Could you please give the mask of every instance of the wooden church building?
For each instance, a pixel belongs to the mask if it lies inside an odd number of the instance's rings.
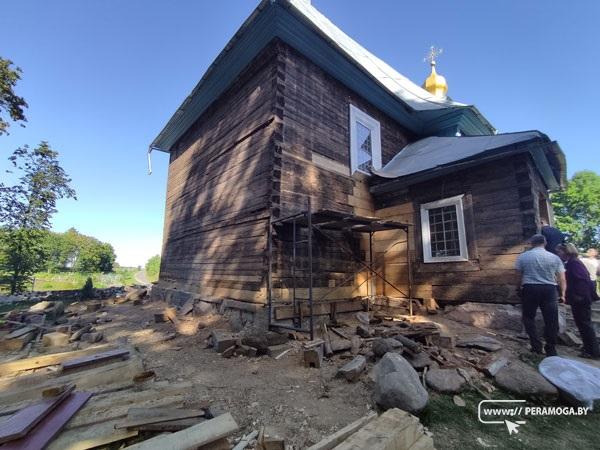
[[[445,79],[436,73],[434,55],[431,73],[421,88],[347,36],[306,0],[263,0],[226,46],[150,146],[150,151],[164,151],[170,156],[160,279],[153,290],[153,297],[179,302],[192,297],[254,311],[267,307],[271,320],[297,318],[309,311],[317,314],[356,309],[357,298],[406,298],[443,301],[516,302],[517,277],[512,264],[542,220],[553,221],[549,193],[565,184],[565,158],[557,143],[538,131],[499,134],[476,107],[449,99]]]

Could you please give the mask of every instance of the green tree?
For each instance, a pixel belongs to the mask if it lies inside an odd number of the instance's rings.
[[[15,94],[14,88],[21,77],[21,69],[17,67],[13,67],[12,61],[0,57],[0,135],[4,134],[8,134],[9,123],[5,117],[7,115],[12,121],[19,122],[23,125],[26,120],[23,109],[27,108],[27,104],[23,98]]]
[[[592,171],[582,171],[575,174],[569,181],[566,189],[553,195],[552,200],[555,213],[557,227],[567,234],[571,242],[582,249],[600,246],[600,176]]]
[[[60,165],[57,152],[51,149],[47,142],[42,142],[39,146],[32,150],[27,146],[17,149],[9,159],[15,172],[20,175],[15,185],[8,186],[0,182],[0,226],[2,230],[2,237],[0,263],[0,271],[6,275],[11,293],[24,289],[32,274],[43,268],[44,239],[50,226],[51,217],[56,211],[56,202],[63,198],[75,198],[75,192],[70,186],[70,179]]]
[[[160,270],[161,259],[160,255],[155,255],[148,260],[145,265],[145,271],[147,276],[150,281],[155,281],[158,279]]]

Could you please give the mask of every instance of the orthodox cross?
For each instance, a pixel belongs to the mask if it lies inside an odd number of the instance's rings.
[[[437,48],[433,46],[431,46],[429,50],[424,59],[424,63],[428,61],[431,65],[434,65],[435,63],[436,58],[443,53],[443,49],[441,48]]]

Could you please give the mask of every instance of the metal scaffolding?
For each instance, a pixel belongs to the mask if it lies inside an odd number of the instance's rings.
[[[373,235],[379,231],[396,230],[404,230],[408,239],[409,224],[385,220],[374,217],[364,217],[327,210],[312,211],[310,197],[307,203],[307,209],[299,213],[275,220],[271,220],[268,229],[268,247],[267,251],[268,269],[267,289],[268,293],[268,318],[269,328],[287,329],[310,334],[311,339],[314,339],[314,305],[322,301],[341,286],[329,288],[326,293],[315,300],[313,293],[314,270],[313,259],[313,246],[314,238],[313,233],[317,233],[335,244],[359,265],[359,269],[349,274],[342,284],[355,277],[357,273],[363,270],[367,270],[367,296],[372,299],[374,295],[372,280],[378,278],[409,299],[409,309],[412,316],[412,270],[410,257],[407,244],[406,256],[408,276],[408,292],[404,292],[389,281],[375,269],[373,258]],[[273,238],[278,235],[275,227],[282,227],[286,225],[292,227],[291,282],[291,305],[293,309],[292,325],[274,322],[273,311],[274,304],[273,287]],[[330,235],[327,231],[343,231],[353,233],[367,233],[369,237],[369,261],[365,262],[353,252],[346,249],[340,244],[340,239]],[[297,298],[297,292],[298,272],[306,272],[305,276],[300,278],[307,279],[308,298]],[[301,269],[297,267],[297,255],[299,246],[307,244],[308,269]],[[308,328],[303,328],[303,321],[302,302],[308,302]],[[307,230],[306,239],[298,239],[298,232],[301,228]]]

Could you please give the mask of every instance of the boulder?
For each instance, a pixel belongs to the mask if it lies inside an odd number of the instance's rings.
[[[557,388],[545,379],[538,371],[526,364],[520,361],[514,360],[500,370],[494,378],[495,382],[502,388],[509,392],[526,397],[548,397],[552,398],[557,396],[558,392]]]
[[[458,341],[456,345],[458,347],[476,348],[490,352],[498,351],[503,348],[503,344],[499,341],[491,337],[478,335],[479,336],[467,337],[463,338]]]
[[[417,413],[425,407],[428,401],[428,394],[422,385],[417,373],[408,362],[402,356],[395,353],[387,353],[376,366],[375,375],[374,401],[383,409],[398,408],[413,413]]]
[[[338,369],[337,376],[344,377],[347,381],[352,382],[357,381],[366,368],[366,358],[361,355],[357,356],[351,361]]]
[[[381,377],[393,372],[402,371],[407,363],[406,359],[400,355],[396,353],[389,353],[384,355],[381,359],[373,368],[372,376],[374,381]]]
[[[488,304],[467,302],[446,313],[446,317],[450,318],[458,322],[482,328],[505,330],[521,331],[522,327],[521,314],[520,309],[514,306],[508,305]]]
[[[456,369],[431,369],[425,374],[425,379],[427,386],[440,393],[455,394],[461,392],[464,388],[467,381],[460,375]]]
[[[380,338],[373,341],[372,346],[372,351],[377,357],[381,357],[387,353],[397,351],[402,354],[403,347],[402,343],[397,340],[393,338]]]

